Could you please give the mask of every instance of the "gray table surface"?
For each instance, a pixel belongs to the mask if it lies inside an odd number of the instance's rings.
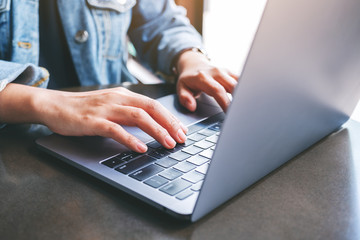
[[[0,239],[360,239],[360,123],[349,121],[344,128],[328,137],[290,161],[199,221],[193,224],[176,220],[130,196],[36,149],[34,140],[50,132],[43,126],[12,126],[0,131]],[[152,88],[146,87],[147,92]]]

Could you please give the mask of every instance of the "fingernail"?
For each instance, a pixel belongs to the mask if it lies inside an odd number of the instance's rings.
[[[139,152],[143,153],[147,151],[147,147],[143,142],[137,141],[136,145],[138,152]]]
[[[178,133],[178,138],[180,139],[182,143],[186,141],[186,136],[183,130],[181,129],[179,129],[177,135]]]
[[[176,144],[175,140],[168,135],[165,137],[165,141],[169,148],[174,148]]]

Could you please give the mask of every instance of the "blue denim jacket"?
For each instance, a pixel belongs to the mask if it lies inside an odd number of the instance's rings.
[[[184,9],[175,5],[172,0],[125,0],[57,0],[59,11],[67,41],[79,80],[82,85],[114,84],[127,80],[128,72],[125,65],[127,58],[127,44],[126,39],[128,35],[137,50],[138,57],[152,69],[161,71],[167,74],[171,74],[170,65],[177,53],[186,48],[197,47],[201,48],[201,37],[191,25],[185,15]],[[39,20],[38,10],[39,4],[38,0],[0,0],[0,92],[9,82],[16,82],[34,86],[46,87],[49,77],[47,70],[38,66],[39,58]],[[74,38],[79,30],[86,30],[89,36],[87,41],[80,43]]]

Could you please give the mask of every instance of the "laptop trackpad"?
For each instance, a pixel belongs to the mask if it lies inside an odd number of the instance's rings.
[[[177,117],[184,125],[188,126],[203,120],[208,117],[216,114],[222,111],[222,110],[213,98],[207,95],[203,94],[197,99],[197,110],[194,112],[190,112],[179,103],[178,98],[176,94],[171,94],[173,95],[168,95],[161,98],[157,99],[161,104]],[[151,141],[154,139],[148,135],[140,129],[136,127],[132,127],[124,126],[124,129],[138,138],[142,141],[146,143]]]

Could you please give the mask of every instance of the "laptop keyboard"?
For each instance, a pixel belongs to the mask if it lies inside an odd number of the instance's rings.
[[[174,149],[165,149],[161,144],[156,141],[151,142],[147,144],[149,150],[143,154],[130,151],[122,153],[116,156],[101,162],[100,163],[119,172],[137,180],[168,195],[173,196],[182,201],[200,190],[219,136],[222,122],[225,114],[221,113],[189,127],[187,139],[184,144],[177,144]]]

